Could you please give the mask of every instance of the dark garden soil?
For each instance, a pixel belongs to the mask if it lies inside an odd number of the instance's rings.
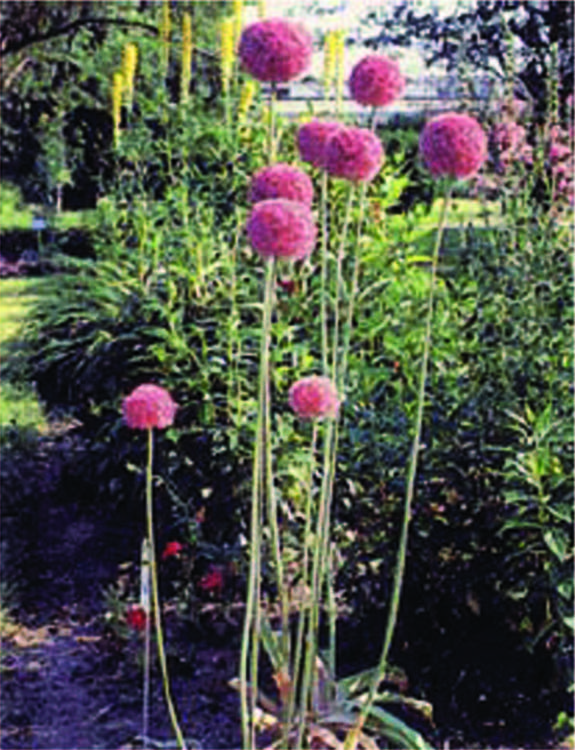
[[[58,437],[45,438],[32,452],[18,449],[3,456],[1,538],[4,587],[9,591],[3,609],[10,608],[10,621],[2,625],[0,747],[6,750],[32,748],[70,750],[105,748],[141,748],[142,706],[142,636],[136,632],[121,638],[111,625],[104,591],[117,581],[124,562],[138,559],[140,529],[131,530],[124,511],[100,506],[69,468],[82,446],[79,439],[63,430]],[[210,750],[239,748],[239,698],[227,683],[238,674],[239,628],[216,623],[193,630],[183,628],[173,614],[167,613],[166,624],[173,692],[189,747]],[[467,732],[473,717],[462,717],[463,732],[451,724],[429,735],[437,748],[503,747],[492,730]],[[159,674],[152,677],[151,715],[148,747],[174,747]],[[526,738],[520,727],[535,719],[532,702],[523,709],[519,700],[513,712],[510,704],[502,707],[502,716],[510,716],[519,729],[514,736]],[[357,640],[357,627],[344,636],[348,665],[356,669],[365,665],[355,662],[362,637]],[[520,740],[515,746],[534,748],[553,747],[549,733]]]
[[[10,608],[10,622],[2,624],[0,746],[6,750],[36,748],[66,750],[142,747],[142,635],[136,631],[122,638],[110,626],[105,597],[106,588],[117,581],[119,569],[124,561],[136,558],[139,542],[117,510],[99,511],[82,492],[83,488],[66,476],[66,462],[79,448],[77,439],[65,435],[47,442],[33,456],[18,453],[18,466],[7,465],[15,456],[3,455],[2,540],[3,582],[9,593],[2,605]],[[174,624],[168,615],[166,625],[168,644],[178,643],[178,654],[168,654],[173,694],[190,748],[239,748],[239,699],[227,682],[237,674],[237,639],[228,632],[199,640],[174,631]],[[173,738],[163,697],[160,673],[153,673],[150,707],[150,747],[168,747]]]

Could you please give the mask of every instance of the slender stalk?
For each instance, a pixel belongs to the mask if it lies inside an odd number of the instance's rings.
[[[353,327],[353,318],[359,282],[360,254],[360,243],[362,234],[365,211],[365,202],[367,187],[366,183],[362,183],[359,200],[359,213],[355,241],[354,264],[348,306],[347,318],[345,327],[343,349],[338,388],[341,388],[341,395],[344,395],[346,382],[348,358]]]
[[[141,580],[141,588],[140,603],[145,613],[145,635],[144,668],[143,703],[143,743],[148,744],[149,710],[150,680],[151,646],[151,628],[149,587],[150,583],[150,542],[148,538],[143,540],[141,559],[142,563]]]
[[[313,673],[317,649],[320,603],[322,584],[322,564],[324,545],[324,537],[326,530],[326,520],[329,516],[330,491],[332,443],[334,432],[334,419],[330,418],[324,431],[323,460],[323,471],[322,484],[317,519],[317,529],[314,544],[314,555],[312,573],[311,605],[309,614],[305,648],[304,672],[300,692],[300,717],[297,738],[295,748],[301,748],[303,740],[309,699],[313,685]]]
[[[309,541],[311,533],[313,506],[313,475],[315,470],[317,438],[318,429],[316,421],[313,426],[310,456],[310,469],[305,512],[305,524],[303,540],[303,554],[301,578],[301,585],[302,595],[307,598],[307,594],[309,583]],[[296,637],[296,644],[292,670],[292,690],[286,720],[289,732],[293,719],[295,708],[298,681],[300,674],[303,646],[303,640],[309,602],[304,600],[301,606]]]
[[[328,665],[331,680],[335,680],[336,676],[336,648],[337,626],[337,603],[335,595],[334,555],[334,547],[330,547],[326,563],[327,567],[326,585],[327,599],[327,606],[329,617],[329,638]]]
[[[269,100],[269,119],[268,142],[268,153],[269,163],[271,164],[275,161],[276,155],[275,128],[275,103],[277,95],[277,85],[274,81],[271,86]]]
[[[336,296],[334,306],[334,316],[332,350],[332,378],[337,387],[339,393],[338,372],[339,330],[339,312],[340,302],[343,295],[344,286],[343,277],[343,261],[352,205],[355,192],[355,185],[351,183],[349,189],[344,218],[344,222],[341,235],[337,258],[336,279]]]
[[[327,170],[322,170],[321,183],[320,216],[322,233],[321,256],[321,320],[322,342],[322,358],[323,374],[328,375],[329,346],[328,341],[327,305],[326,296],[327,298],[329,233],[328,222],[328,177]]]
[[[158,654],[161,670],[165,697],[173,729],[175,733],[178,745],[181,749],[185,750],[185,741],[178,720],[171,694],[164,644],[158,583],[153,523],[152,480],[153,458],[153,428],[148,428],[148,459],[146,475],[146,509],[148,533],[148,537],[150,544],[150,567],[152,590],[152,602],[155,620]]]
[[[281,540],[278,519],[278,508],[276,494],[274,490],[271,424],[271,404],[269,354],[271,341],[271,314],[273,307],[273,302],[275,282],[275,268],[274,259],[270,259],[267,263],[264,303],[264,346],[261,364],[264,387],[264,421],[262,437],[265,456],[265,469],[268,519],[271,535],[271,542],[274,559],[277,589],[280,600],[282,627],[282,645],[283,667],[288,668],[290,655],[289,612],[289,600],[288,589],[285,583]]]
[[[246,613],[245,617],[240,658],[240,690],[242,733],[242,741],[244,750],[252,749],[253,713],[250,695],[250,687],[248,675],[248,669],[250,650],[252,643],[252,631],[255,620],[254,614],[259,606],[259,589],[260,567],[259,551],[261,538],[261,482],[262,474],[261,467],[262,463],[260,434],[262,426],[263,415],[258,411],[256,441],[254,455],[252,478],[252,499],[250,541],[250,562],[246,603]]]
[[[344,750],[355,750],[360,732],[377,694],[379,685],[385,674],[389,650],[396,625],[405,566],[409,524],[414,493],[420,447],[429,359],[431,347],[431,339],[434,305],[434,295],[436,283],[439,253],[450,201],[453,183],[449,183],[444,198],[436,238],[432,263],[422,360],[419,383],[417,408],[413,441],[411,451],[406,492],[398,552],[394,574],[391,602],[387,620],[382,650],[378,666],[371,685],[367,701],[363,705],[355,725],[345,739]]]

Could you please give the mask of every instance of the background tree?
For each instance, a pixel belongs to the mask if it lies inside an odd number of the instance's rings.
[[[437,7],[425,12],[420,11],[414,4],[405,0],[390,11],[375,9],[368,14],[364,22],[367,27],[363,42],[369,47],[408,46],[418,45],[423,49],[428,66],[442,61],[450,71],[456,69],[462,59],[474,70],[488,73],[496,80],[503,80],[505,73],[505,62],[511,38],[516,72],[516,95],[532,100],[537,118],[542,119],[547,112],[548,77],[552,70],[550,49],[556,43],[558,52],[559,95],[562,106],[573,91],[574,40],[574,3],[558,1],[542,2],[530,0],[480,0],[446,17],[442,17]]]

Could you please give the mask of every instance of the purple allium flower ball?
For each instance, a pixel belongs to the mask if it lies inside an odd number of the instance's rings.
[[[296,78],[308,68],[311,62],[313,46],[312,36],[301,24],[278,18],[272,18],[256,22],[246,27],[241,36],[239,48],[239,54],[243,68],[258,80],[268,82],[285,82]]]
[[[283,163],[277,163],[259,170],[253,177],[250,189],[250,202],[255,203],[265,200],[282,198],[300,202],[308,206],[313,203],[313,185],[309,176],[304,172],[296,167]]]
[[[151,384],[144,384],[139,386],[128,396],[123,400],[123,414],[125,422],[130,428],[137,429],[166,428],[173,423],[177,406],[168,392],[164,388]]]
[[[340,128],[328,140],[326,146],[326,169],[330,175],[346,179],[355,182],[370,182],[379,171],[384,161],[384,151],[381,143],[374,133],[366,129],[354,127]]]
[[[312,376],[298,380],[292,385],[289,392],[289,405],[298,416],[303,419],[320,419],[326,417],[336,417],[340,403],[335,385],[328,377]]]
[[[246,229],[251,244],[255,251],[264,257],[274,257],[292,259],[296,260],[306,258],[312,251],[315,243],[317,231],[310,208],[302,203],[285,199],[274,199],[259,202],[254,205],[248,220]]]
[[[349,83],[352,98],[361,105],[368,106],[385,106],[397,99],[403,93],[405,86],[405,80],[397,63],[386,56],[373,54],[365,57],[354,66]]]
[[[298,131],[298,147],[301,159],[317,167],[325,168],[325,159],[326,143],[329,138],[342,127],[338,122],[332,121],[327,121],[315,119],[302,125]]]
[[[424,162],[434,177],[448,176],[460,179],[465,179],[476,174],[486,159],[487,153],[487,138],[483,129],[476,119],[468,115],[452,113],[447,113],[438,116],[429,121],[424,128],[420,138],[420,152]]]

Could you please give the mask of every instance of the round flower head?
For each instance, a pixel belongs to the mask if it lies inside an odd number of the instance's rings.
[[[137,429],[166,428],[173,423],[177,405],[166,390],[153,384],[146,384],[138,386],[123,402],[123,414],[125,422],[130,428]]]
[[[420,151],[424,162],[434,177],[447,176],[463,180],[476,174],[486,159],[487,153],[487,138],[480,124],[474,118],[467,115],[452,113],[447,113],[436,117],[429,121],[424,128],[420,138]]]
[[[283,199],[275,199],[258,202],[254,205],[247,223],[247,232],[250,243],[257,252],[264,257],[278,257],[297,260],[305,258],[312,252],[315,242],[317,230],[309,207],[299,202]]]
[[[277,18],[259,21],[250,25],[243,31],[240,41],[239,54],[243,67],[256,79],[267,82],[285,82],[296,78],[310,66],[312,56],[313,42],[311,35],[301,24]]]
[[[252,178],[250,193],[250,200],[254,203],[269,199],[277,199],[282,198],[299,202],[311,207],[313,199],[313,188],[312,181],[306,173],[295,167],[282,163],[278,163],[259,170]]]
[[[317,167],[325,168],[325,159],[326,143],[329,138],[342,127],[339,123],[332,121],[325,121],[316,119],[302,125],[298,131],[298,147],[301,159]]]
[[[386,106],[401,96],[405,87],[405,80],[400,71],[398,64],[386,56],[373,54],[365,57],[354,66],[350,79],[349,85],[352,98],[361,105],[370,106]]]
[[[384,151],[379,139],[370,130],[354,127],[340,129],[328,139],[326,146],[326,169],[330,175],[346,179],[355,182],[370,182],[380,170],[384,160]]]
[[[289,393],[289,405],[298,416],[303,419],[320,419],[326,417],[336,417],[340,402],[335,385],[328,377],[312,376],[297,381],[291,387]]]

